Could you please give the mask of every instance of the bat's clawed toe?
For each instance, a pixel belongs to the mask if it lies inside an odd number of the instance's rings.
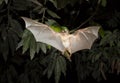
[[[71,58],[71,53],[67,50],[63,52],[62,51],[62,55],[66,57],[70,62],[72,61]]]

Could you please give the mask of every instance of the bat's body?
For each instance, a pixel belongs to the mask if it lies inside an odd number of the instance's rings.
[[[23,18],[26,24],[26,28],[32,32],[37,42],[42,42],[50,45],[54,47],[60,51],[64,54],[67,50],[70,54],[69,58],[71,55],[71,54],[77,51],[84,49],[90,49],[95,39],[98,38],[98,31],[100,27],[98,26],[96,26],[88,27],[84,29],[80,29],[76,31],[74,32],[76,33],[71,34],[63,32],[59,33],[54,31],[48,26],[44,24],[38,22],[34,20],[27,18],[23,17],[25,18]]]

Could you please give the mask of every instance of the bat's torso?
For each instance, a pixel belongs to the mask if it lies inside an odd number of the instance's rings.
[[[69,37],[70,39],[70,34],[66,33],[61,33],[60,35],[63,45],[65,48],[65,50],[69,51],[71,54],[71,49],[70,46],[71,48],[70,43]]]

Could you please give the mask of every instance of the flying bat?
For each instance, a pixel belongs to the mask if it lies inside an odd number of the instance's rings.
[[[25,22],[26,26],[27,29],[31,31],[35,38],[37,42],[40,42],[45,43],[52,46],[53,47],[62,52],[63,56],[66,52],[69,52],[69,55],[67,55],[67,58],[70,59],[71,55],[76,52],[80,50],[86,49],[90,49],[95,40],[98,38],[98,32],[100,27],[98,26],[93,26],[82,29],[80,29],[76,31],[72,34],[70,34],[66,32],[56,32],[47,25],[39,22],[35,20],[29,19],[31,18],[22,17]]]

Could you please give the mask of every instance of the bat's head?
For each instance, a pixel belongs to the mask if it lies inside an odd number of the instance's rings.
[[[63,26],[61,27],[62,29],[62,33],[69,33],[69,31],[67,27]]]

